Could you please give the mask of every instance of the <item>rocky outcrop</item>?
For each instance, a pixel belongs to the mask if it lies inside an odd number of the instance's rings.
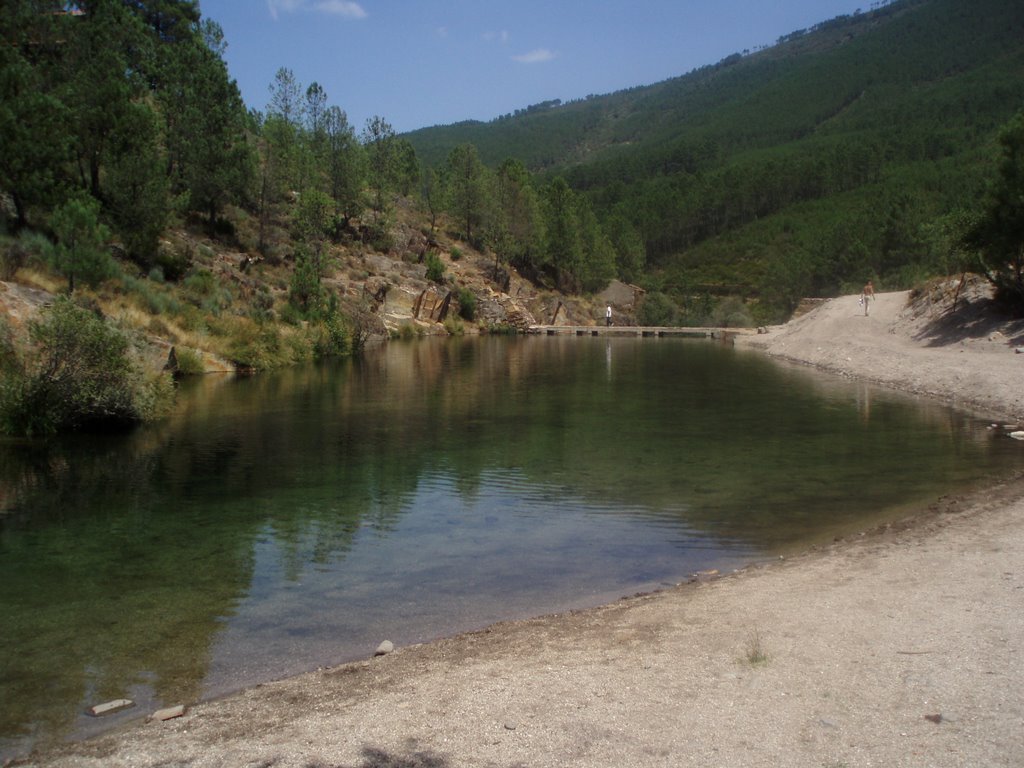
[[[55,296],[47,291],[12,282],[0,282],[0,314],[6,318],[9,325],[14,333],[19,334],[27,333],[27,324],[37,314],[40,309],[53,301]]]

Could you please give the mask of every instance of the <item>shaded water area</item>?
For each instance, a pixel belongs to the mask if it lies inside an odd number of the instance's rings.
[[[698,570],[733,568],[897,516],[909,506],[976,483],[1020,464],[1020,447],[995,435],[976,416],[771,361],[759,355],[704,341],[576,338],[483,338],[394,343],[355,360],[246,378],[210,377],[183,385],[178,412],[166,422],[117,437],[79,437],[48,445],[0,444],[0,759],[55,741],[83,736],[165,705],[189,703],[255,683],[370,655],[383,638],[402,646],[513,618],[590,605],[679,581]],[[83,716],[87,706],[122,697],[137,701],[136,710],[100,720]]]

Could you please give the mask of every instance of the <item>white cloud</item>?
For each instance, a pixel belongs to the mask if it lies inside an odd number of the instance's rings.
[[[521,63],[530,64],[543,63],[553,60],[557,55],[548,49],[536,49],[527,53],[521,55],[513,56],[513,60]]]
[[[362,19],[367,17],[367,13],[360,4],[351,0],[321,0],[315,4],[315,9],[321,12],[353,19]]]
[[[268,9],[273,19],[277,20],[279,11],[284,12],[292,12],[302,6],[305,0],[267,0]]]
[[[352,19],[361,19],[366,18],[368,14],[362,6],[354,0],[317,0],[311,4],[306,0],[267,0],[267,4],[271,17],[276,21],[280,13],[291,13],[305,9],[310,9],[322,13]]]
[[[509,33],[505,30],[497,32],[487,31],[482,36],[485,41],[490,42],[497,41],[503,44],[507,43],[509,39]]]

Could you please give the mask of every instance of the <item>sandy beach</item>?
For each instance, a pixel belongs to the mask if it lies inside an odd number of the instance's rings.
[[[969,496],[943,498],[908,519],[763,566],[706,578],[588,610],[509,623],[261,686],[216,701],[188,704],[185,715],[162,722],[138,722],[97,738],[33,755],[14,764],[42,766],[218,766],[444,768],[451,766],[805,766],[817,768],[876,766],[1024,766],[1024,443],[1020,442],[1022,473]],[[737,342],[758,352],[949,402],[983,414],[1007,433],[1024,418],[1024,324],[987,320],[978,285],[960,314],[950,315],[948,285],[911,302],[909,293],[881,293],[866,317],[855,295],[834,299],[792,322]]]

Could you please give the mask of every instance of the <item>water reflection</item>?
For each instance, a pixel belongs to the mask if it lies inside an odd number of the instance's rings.
[[[678,580],[694,570],[743,562],[813,536],[852,528],[895,507],[961,485],[1015,461],[1011,446],[995,443],[969,416],[706,343],[677,340],[502,338],[391,345],[356,361],[248,378],[207,378],[184,386],[179,411],[166,422],[125,437],[69,440],[49,446],[0,445],[0,756],[103,725],[79,715],[88,704],[128,695],[145,711],[368,653],[383,636],[401,642],[421,640],[510,617],[540,613]]]

